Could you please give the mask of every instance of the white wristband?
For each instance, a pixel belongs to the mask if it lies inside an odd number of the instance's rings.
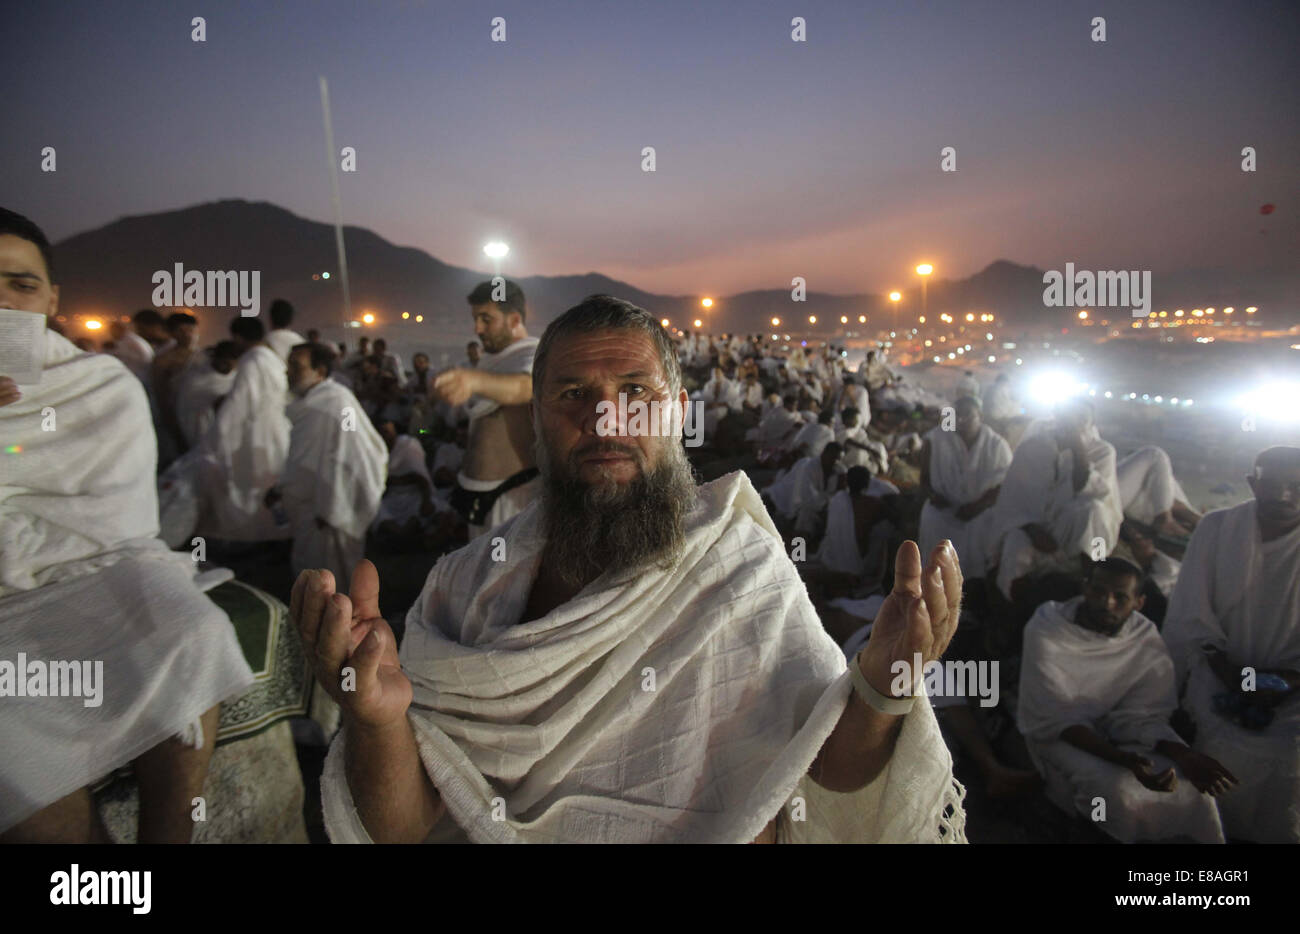
[[[855,657],[850,661],[851,677],[855,692],[871,708],[888,715],[904,715],[910,712],[915,702],[915,695],[899,698],[883,696],[871,686],[861,671],[859,658]]]

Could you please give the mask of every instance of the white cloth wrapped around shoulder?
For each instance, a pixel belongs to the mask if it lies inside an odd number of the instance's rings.
[[[874,781],[851,795],[826,792],[805,776],[848,702],[852,688],[844,657],[824,630],[760,500],[743,472],[701,486],[680,561],[671,569],[646,568],[601,578],[542,618],[520,623],[545,545],[537,503],[498,529],[509,560],[493,561],[493,540],[485,536],[437,563],[408,619],[401,663],[415,690],[410,715],[422,761],[449,812],[433,835],[482,842],[749,842],[790,803],[778,835],[787,841],[964,841],[961,791],[928,701],[922,699],[906,717],[891,761]],[[321,781],[326,825],[334,842],[365,842],[370,839],[357,818],[344,771],[345,731],[335,740]]]

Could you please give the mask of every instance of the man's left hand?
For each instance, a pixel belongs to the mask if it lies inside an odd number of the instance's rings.
[[[881,695],[894,697],[910,695],[922,677],[925,665],[943,655],[958,625],[963,580],[957,555],[950,542],[944,541],[933,550],[923,570],[918,547],[913,541],[905,541],[896,555],[894,589],[877,614],[868,643],[857,660],[868,683]],[[896,680],[895,666],[898,661],[906,663],[907,688],[899,693],[890,689]],[[914,671],[916,654],[921,656],[922,671]]]
[[[478,375],[476,370],[461,368],[455,368],[439,374],[433,382],[431,394],[436,398],[453,406],[462,405],[476,392],[476,379]]]

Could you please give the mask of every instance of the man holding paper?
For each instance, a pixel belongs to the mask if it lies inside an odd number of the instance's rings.
[[[0,377],[0,434],[11,448],[0,460],[0,663],[0,842],[109,842],[86,787],[115,769],[131,763],[140,786],[140,842],[188,842],[193,829],[192,800],[202,790],[214,744],[220,702],[245,691],[254,681],[227,617],[195,587],[196,566],[187,554],[173,554],[158,537],[158,511],[154,482],[156,447],[145,389],[122,363],[109,355],[83,353],[56,332],[47,332],[36,380]],[[59,290],[51,282],[48,241],[30,220],[0,208],[0,309],[55,315]],[[70,696],[12,662],[23,657],[61,664],[78,659],[103,663],[93,698],[79,679],[66,679],[60,687],[79,687],[82,696]]]

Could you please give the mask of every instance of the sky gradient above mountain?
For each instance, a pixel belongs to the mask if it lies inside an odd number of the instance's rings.
[[[599,272],[659,293],[692,294],[786,287],[794,275],[822,292],[855,293],[913,285],[910,268],[923,258],[951,277],[969,276],[1001,256],[1042,268],[1149,269],[1158,277],[1190,268],[1279,273],[1300,253],[1296,165],[1300,165],[1299,6],[1285,0],[1237,6],[1210,2],[1091,3],[685,3],[447,3],[326,1],[273,4],[226,1],[207,10],[165,4],[19,3],[6,14],[16,42],[8,61],[15,122],[0,144],[0,203],[29,214],[57,240],[116,219],[229,197],[271,201],[313,220],[332,219],[316,76],[329,78],[337,145],[357,148],[357,172],[342,174],[343,219],[457,265],[485,269],[482,242],[498,236],[513,246],[503,271],[520,276]],[[490,42],[491,16],[506,17],[507,42]],[[791,42],[791,17],[807,20],[807,43]],[[193,15],[206,16],[206,42],[191,41]],[[1106,42],[1091,41],[1091,19],[1106,16]],[[1257,151],[1258,172],[1241,171],[1243,146]],[[939,170],[944,146],[955,147],[957,172]],[[57,172],[41,172],[41,149],[57,151]],[[641,171],[644,146],[656,147],[656,172]]]

